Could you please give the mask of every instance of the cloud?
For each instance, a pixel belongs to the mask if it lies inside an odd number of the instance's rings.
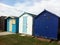
[[[0,16],[21,16],[19,15],[23,13],[23,11],[18,10],[11,6],[10,6],[0,3]]]
[[[58,16],[60,16],[60,0],[53,0],[49,1],[46,5],[46,9],[51,12],[57,15]]]
[[[29,0],[25,2],[21,4],[22,3],[17,2],[14,6],[16,9],[25,11],[31,13],[35,14],[39,14],[39,12],[43,11],[45,7],[45,1],[37,0],[30,0],[29,2]]]
[[[15,5],[15,7],[16,9],[25,11],[31,13],[38,15],[40,13],[45,9],[50,11],[58,15],[60,15],[60,0],[26,0],[26,2],[22,3],[22,4],[17,2]]]
[[[8,8],[0,7],[1,8],[3,9],[1,10],[5,10],[4,13],[10,15],[14,15],[12,16],[16,15],[14,16],[20,16],[24,10],[24,12],[27,12],[38,15],[40,13],[45,9],[54,13],[60,16],[60,0],[25,0],[25,2],[23,3],[21,3],[17,1],[16,5],[15,3],[14,6],[6,6],[10,8]],[[5,4],[4,6],[6,7]],[[13,8],[12,9],[12,7],[13,7]]]

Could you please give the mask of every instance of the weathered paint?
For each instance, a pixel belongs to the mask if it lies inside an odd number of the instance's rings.
[[[16,32],[13,30],[16,30],[16,25],[15,27],[16,23],[16,20],[14,19],[10,19],[9,24],[9,31],[12,32]]]
[[[9,31],[12,32],[12,20],[10,20],[9,23]]]
[[[17,33],[18,31],[19,22],[19,18],[7,18],[7,31],[10,32]]]
[[[16,20],[14,18],[12,21],[12,32],[16,32]]]

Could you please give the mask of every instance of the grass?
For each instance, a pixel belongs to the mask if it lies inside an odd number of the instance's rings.
[[[60,45],[60,44],[59,44],[56,42],[55,41],[51,43],[47,42],[43,42],[37,39],[38,38],[33,38],[30,36],[25,36],[23,37],[18,34],[12,34],[12,35],[0,36],[0,45]]]

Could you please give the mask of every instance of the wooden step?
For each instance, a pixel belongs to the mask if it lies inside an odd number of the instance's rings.
[[[39,37],[38,39],[37,37],[38,40],[43,41],[50,42],[51,40],[52,39],[48,39]]]

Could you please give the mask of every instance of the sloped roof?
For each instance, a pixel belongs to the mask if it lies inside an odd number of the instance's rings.
[[[24,12],[23,14],[18,17],[20,17],[26,14],[30,14],[29,15],[34,17],[35,16],[37,15],[29,13],[28,12]]]
[[[37,17],[43,13],[46,12],[51,14],[57,17],[60,17],[55,14],[45,9],[45,10],[41,12],[41,13],[36,16]]]
[[[47,8],[46,11],[47,9],[50,13],[51,12],[57,16],[60,17],[60,8],[59,10],[57,9],[53,9],[49,8],[51,9]]]
[[[55,14],[59,17],[60,17],[60,0],[52,0],[48,2],[47,3],[45,9]]]
[[[12,18],[10,19],[18,18],[20,17],[13,16],[9,16],[4,19]]]

